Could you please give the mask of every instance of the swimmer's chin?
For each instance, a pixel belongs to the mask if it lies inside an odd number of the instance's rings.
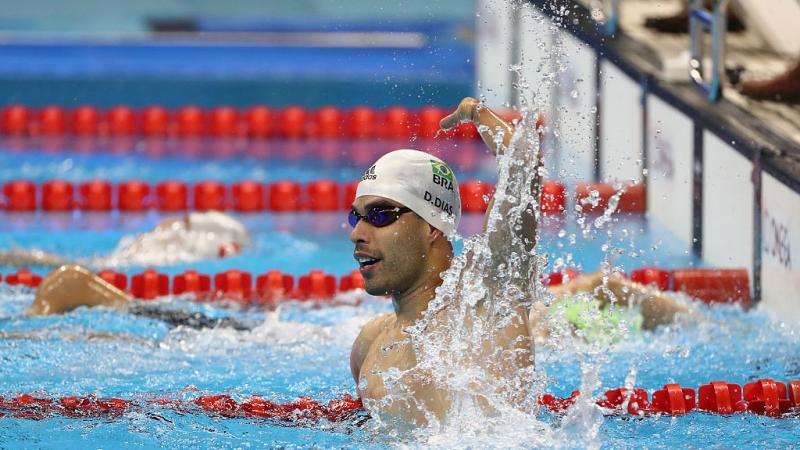
[[[392,292],[388,290],[383,288],[379,288],[371,287],[365,285],[365,291],[369,294],[373,296],[379,297],[382,296],[388,296],[392,295]]]

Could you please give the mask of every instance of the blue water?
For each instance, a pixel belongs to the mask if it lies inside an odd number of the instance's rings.
[[[316,308],[307,304],[289,303],[272,312],[171,298],[161,300],[165,307],[201,311],[213,317],[234,317],[255,327],[252,331],[170,329],[165,323],[115,311],[83,308],[62,316],[26,319],[21,312],[34,299],[31,290],[0,285],[0,351],[0,394],[31,393],[52,396],[91,394],[136,399],[155,394],[178,398],[225,393],[241,401],[253,395],[286,402],[304,394],[324,401],[355,390],[349,367],[349,347],[362,325],[377,313],[391,311],[385,299],[366,298],[363,304]],[[746,312],[737,307],[699,307],[694,319],[649,333],[598,353],[579,345],[557,350],[544,346],[537,349],[537,366],[549,379],[548,391],[563,396],[580,386],[582,363],[599,363],[601,386],[595,393],[622,386],[635,371],[635,385],[651,391],[673,381],[693,388],[717,379],[740,384],[764,377],[786,380],[800,378],[800,338],[796,331],[758,310]],[[320,422],[300,428],[262,420],[217,418],[152,408],[115,418],[97,419],[50,418],[40,421],[0,418],[0,443],[9,448],[48,447],[243,447],[382,447],[399,443],[368,426]],[[140,177],[152,182],[169,178],[185,180],[220,179],[228,182],[250,178],[265,180],[289,178],[301,181],[326,177],[346,181],[357,176],[364,167],[341,160],[332,165],[311,157],[298,161],[274,157],[220,159],[204,157],[62,153],[0,151],[0,182],[19,177],[40,180],[59,177],[77,182],[94,177],[121,180]],[[158,268],[172,274],[191,267],[210,274],[235,267],[257,273],[277,268],[298,276],[318,267],[340,276],[355,268],[343,213],[259,214],[237,215],[250,229],[256,244],[236,258]],[[772,448],[793,447],[800,439],[799,419],[773,419],[746,414],[727,417],[695,412],[683,417],[605,417],[600,428],[600,445],[610,448],[739,447]],[[560,257],[573,267],[592,272],[605,260],[625,271],[652,264],[667,268],[700,265],[666,230],[639,217],[626,217],[584,234],[572,216],[545,220],[540,251],[548,254],[552,265]],[[148,230],[164,217],[160,213],[0,214],[0,248],[34,247],[76,259],[109,252],[122,236]],[[480,230],[482,216],[465,215],[460,231],[465,236]],[[474,164],[464,178],[483,178],[492,165]],[[542,411],[541,420],[557,424],[561,418]],[[586,446],[579,435],[566,440],[576,447]],[[132,267],[123,271],[133,273],[142,268]],[[413,438],[399,442],[414,446]],[[0,267],[5,275],[13,269]]]
[[[76,182],[97,178],[115,182],[137,179],[155,182],[171,179],[192,182],[209,179],[227,183],[249,179],[267,182],[284,179],[302,182],[326,178],[344,182],[357,180],[366,168],[381,155],[394,149],[412,147],[441,156],[458,171],[459,179],[491,179],[496,172],[493,161],[480,141],[465,140],[439,141],[422,139],[406,140],[315,140],[287,141],[276,139],[259,141],[212,139],[119,139],[27,138],[21,139],[0,137],[0,184],[15,179],[42,181],[56,178]]]

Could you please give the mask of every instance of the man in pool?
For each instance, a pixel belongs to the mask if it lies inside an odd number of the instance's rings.
[[[243,224],[229,215],[215,211],[190,213],[178,219],[165,219],[152,230],[122,239],[116,249],[109,255],[89,259],[84,264],[96,267],[116,267],[128,265],[147,265],[170,264],[231,256],[236,254],[250,244],[250,236]],[[242,327],[227,320],[210,319],[198,313],[189,313],[141,304],[133,304],[133,296],[104,281],[84,265],[71,263],[62,257],[34,250],[12,250],[0,252],[0,265],[21,266],[58,266],[40,283],[34,302],[26,311],[31,315],[56,314],[64,313],[81,306],[100,306],[121,307],[134,314],[159,319],[171,324],[200,328],[219,326]]]
[[[447,387],[435,381],[430,369],[420,368],[410,330],[425,317],[447,270],[454,259],[453,248],[449,239],[455,234],[460,215],[460,199],[456,178],[445,163],[432,155],[414,150],[397,150],[383,156],[365,172],[359,184],[349,220],[353,228],[350,238],[355,245],[354,258],[358,261],[368,294],[391,296],[394,312],[375,318],[365,325],[351,347],[350,366],[360,396],[371,412],[382,413],[421,425],[429,423],[429,418],[443,419],[454,403]],[[511,232],[489,232],[487,244],[493,258],[482,277],[483,298],[474,305],[475,321],[486,314],[497,300],[514,292],[534,293],[535,277],[522,277],[513,281],[501,278],[498,267],[513,264],[523,273],[532,273],[533,258],[520,259],[519,252],[532,254],[536,237],[536,217],[531,205],[522,205],[521,225]],[[476,360],[493,377],[500,378],[514,372],[532,369],[534,362],[533,327],[541,334],[540,326],[531,326],[529,314],[540,320],[540,314],[529,312],[530,300],[511,307],[503,321],[477,350]],[[555,292],[568,298],[580,290],[594,292],[603,300],[618,296],[621,304],[635,298],[649,306],[642,311],[649,316],[644,323],[650,327],[669,320],[683,308],[667,297],[653,294],[646,288],[615,277],[604,280],[601,275],[583,276]],[[489,149],[495,154],[508,148],[515,128],[473,98],[465,98],[455,111],[441,121],[441,129],[448,129],[464,121],[473,121]],[[469,326],[464,323],[449,323],[447,309],[459,307],[453,302],[427,317],[426,332],[435,332],[443,327],[455,328]],[[506,396],[510,403],[522,406],[528,385],[524,382]],[[392,395],[385,383],[388,373],[396,379],[399,373],[403,396]],[[538,169],[530,187],[532,195],[540,193]],[[523,155],[522,163],[540,165],[542,160]],[[477,391],[474,396],[481,407],[488,408]],[[501,204],[499,212],[505,216],[512,208]],[[508,249],[514,240],[525,249]],[[477,257],[470,253],[466,261]]]
[[[625,331],[634,333],[639,329],[652,330],[659,326],[673,323],[679,315],[689,312],[688,306],[656,288],[631,281],[618,274],[607,274],[598,272],[590,274],[581,274],[564,284],[549,287],[549,291],[554,295],[549,308],[542,303],[534,303],[529,317],[535,339],[544,341],[551,336],[552,327],[568,323],[572,331],[581,333],[581,337],[588,341],[612,342],[625,337]],[[620,330],[620,320],[626,320],[626,330]]]
[[[145,266],[156,265],[167,265],[232,256],[238,253],[250,244],[250,237],[245,225],[226,213],[215,211],[189,213],[180,218],[165,219],[152,230],[132,236],[124,237],[110,254],[77,261],[70,261],[61,256],[38,250],[16,249],[0,251],[0,266],[27,267],[33,266],[48,267],[57,267],[75,262],[97,268],[108,268],[135,265]]]

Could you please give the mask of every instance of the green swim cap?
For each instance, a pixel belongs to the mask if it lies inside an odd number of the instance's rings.
[[[632,338],[640,334],[643,319],[638,309],[615,305],[608,305],[604,308],[600,308],[600,302],[587,293],[579,293],[558,300],[551,305],[548,311],[551,316],[557,316],[562,314],[565,319],[574,326],[587,341],[591,343],[596,342],[613,343]]]

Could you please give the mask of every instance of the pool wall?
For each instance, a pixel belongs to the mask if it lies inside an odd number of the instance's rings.
[[[644,181],[647,187],[648,217],[668,227],[689,251],[715,267],[745,267],[750,275],[752,298],[784,319],[800,320],[800,275],[798,243],[800,239],[800,165],[792,155],[800,155],[800,145],[724,99],[710,104],[697,86],[688,83],[670,83],[661,81],[646,47],[621,33],[611,37],[604,35],[581,3],[573,0],[556,9],[547,1],[531,0],[518,11],[493,1],[485,0],[479,3],[478,41],[486,44],[476,48],[476,75],[479,91],[492,104],[517,104],[511,88],[520,76],[533,87],[546,86],[536,94],[550,106],[544,111],[558,135],[548,135],[549,149],[560,167],[573,177],[603,181]],[[522,72],[511,71],[508,67],[524,61]],[[545,79],[553,72],[558,73],[555,84]]]

